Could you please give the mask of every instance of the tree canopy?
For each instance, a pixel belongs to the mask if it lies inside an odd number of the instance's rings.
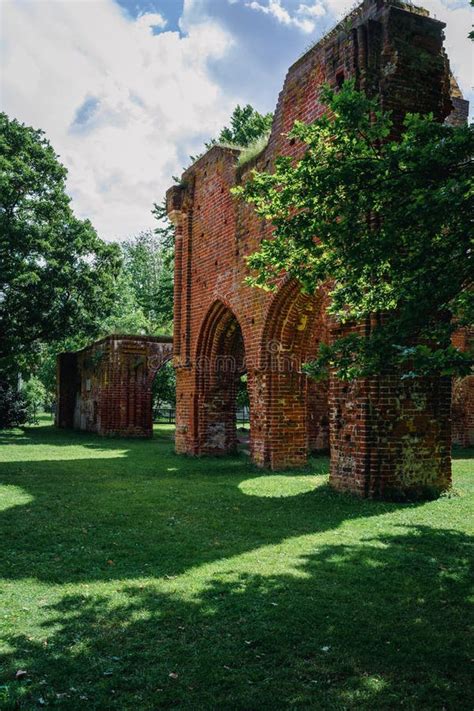
[[[74,216],[65,187],[67,173],[42,131],[28,127],[2,113],[0,119],[0,368],[3,378],[10,371],[16,372],[29,363],[42,344],[59,340],[73,333],[95,334],[100,320],[112,309],[115,291],[114,279],[120,267],[120,256],[118,248],[99,239],[90,222]]]
[[[272,172],[252,172],[251,178],[234,191],[253,204],[258,215],[273,223],[272,238],[263,241],[258,251],[248,257],[252,285],[272,290],[284,273],[296,279],[304,292],[311,293],[324,286],[331,291],[330,313],[339,323],[349,325],[369,318],[372,328],[369,336],[362,337],[350,332],[323,348],[309,371],[319,376],[334,367],[340,377],[351,378],[380,372],[389,367],[403,367],[405,377],[418,374],[467,372],[471,356],[458,352],[450,343],[451,332],[461,325],[472,321],[473,307],[472,223],[474,130],[472,126],[452,127],[435,121],[432,116],[406,115],[401,132],[376,102],[357,91],[349,81],[337,93],[326,87],[321,96],[329,111],[312,124],[296,123],[288,136],[306,149],[300,161],[279,156]]]
[[[217,139],[217,143],[225,143],[244,147],[248,146],[270,131],[273,118],[273,113],[261,114],[257,111],[249,104],[242,107],[238,104],[232,114],[230,120],[230,126],[225,126],[221,131]]]
[[[208,150],[213,146],[220,144],[224,144],[243,148],[252,146],[269,134],[272,125],[273,113],[261,114],[249,104],[242,107],[239,105],[236,106],[230,118],[230,125],[222,128],[218,136],[205,143],[205,149]],[[204,153],[200,153],[189,157],[192,163],[198,160]],[[174,175],[174,179],[179,183],[179,179]]]
[[[121,248],[123,256],[123,269],[130,282],[136,302],[151,325],[152,332],[168,332],[172,331],[173,305],[173,247],[169,245],[161,231],[157,234],[150,230],[139,233],[136,237],[121,244]]]

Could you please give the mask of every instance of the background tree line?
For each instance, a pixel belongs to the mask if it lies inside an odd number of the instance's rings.
[[[154,335],[172,334],[174,231],[167,217],[164,202],[154,204],[152,211],[157,221],[156,229],[141,232],[121,243],[107,243],[100,239],[89,220],[80,220],[74,215],[66,189],[67,172],[42,131],[26,126],[2,113],[0,117],[0,428],[35,421],[38,411],[55,400],[56,355],[62,351],[79,349],[94,340],[111,333]],[[267,133],[271,122],[271,114],[261,115],[248,105],[234,109],[230,123],[206,147],[219,143],[247,146]],[[174,405],[175,378],[172,366],[161,368],[154,382],[154,398],[157,406],[164,402]]]
[[[368,99],[349,82],[336,92],[324,88],[321,96],[330,112],[312,124],[296,123],[289,136],[307,148],[301,161],[278,157],[271,173],[251,171],[244,184],[233,192],[253,203],[258,214],[273,223],[272,239],[263,241],[259,250],[248,258],[253,286],[272,290],[283,273],[290,274],[307,294],[331,284],[331,312],[338,321],[350,324],[367,318],[377,325],[366,339],[350,333],[322,347],[317,360],[308,366],[308,374],[321,377],[333,368],[341,378],[353,379],[399,367],[405,378],[435,373],[449,375],[470,372],[473,356],[456,350],[450,343],[451,333],[461,325],[473,325],[472,215],[474,134],[472,126],[447,126],[428,116],[408,115],[396,132],[390,115],[383,112],[375,99]],[[89,221],[75,218],[65,188],[66,171],[42,132],[0,114],[0,428],[33,418],[41,400],[54,399],[56,353],[76,349],[108,333],[160,334],[172,332],[173,300],[173,233],[163,202],[153,206],[157,227],[119,244],[102,241]],[[272,119],[248,106],[236,108],[230,122],[206,148],[221,142],[246,147],[268,134]],[[174,371],[163,368],[155,380],[155,398],[174,403]],[[238,401],[245,402],[244,383]]]

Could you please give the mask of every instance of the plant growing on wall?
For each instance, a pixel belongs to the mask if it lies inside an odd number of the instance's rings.
[[[273,113],[261,114],[249,104],[242,107],[239,105],[236,106],[230,118],[230,124],[221,130],[217,138],[212,139],[204,144],[206,150],[220,144],[248,150],[242,152],[248,157],[249,151],[255,154],[261,151],[265,145],[271,130],[273,118]],[[204,153],[200,153],[195,155],[190,156],[191,162],[197,161]],[[181,181],[175,177],[176,182]]]
[[[230,120],[230,125],[223,127],[216,142],[244,147],[249,146],[271,130],[273,113],[261,114],[257,111],[249,104],[243,106],[237,105],[232,114]]]
[[[313,293],[322,286],[329,286],[332,299],[329,311],[340,324],[367,322],[367,335],[348,332],[330,345],[323,346],[316,361],[308,367],[313,375],[324,375],[330,366],[341,378],[352,378],[377,373],[389,367],[402,367],[405,376],[434,373],[447,374],[467,372],[473,359],[450,345],[450,336],[457,327],[473,321],[473,175],[474,131],[472,126],[451,127],[435,121],[432,116],[406,115],[400,137],[389,115],[381,110],[376,100],[356,91],[352,82],[346,82],[338,93],[325,87],[321,96],[329,111],[311,125],[296,122],[288,137],[306,148],[301,161],[279,156],[271,173],[253,171],[250,178],[233,192],[253,204],[258,215],[273,224],[272,238],[263,241],[258,251],[248,257],[251,285],[272,290],[285,272],[298,281],[305,293]]]

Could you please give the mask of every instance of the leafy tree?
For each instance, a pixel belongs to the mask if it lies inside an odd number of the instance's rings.
[[[459,325],[473,321],[473,234],[472,225],[473,203],[472,158],[474,151],[474,127],[452,127],[436,122],[432,116],[406,115],[400,136],[389,115],[382,112],[376,100],[367,98],[348,81],[338,93],[326,88],[321,96],[330,111],[311,125],[296,122],[289,136],[306,148],[302,159],[296,162],[288,157],[277,158],[273,173],[253,173],[252,178],[234,191],[254,204],[257,214],[273,223],[272,238],[264,241],[257,252],[248,257],[252,285],[272,290],[284,272],[297,280],[304,292],[313,293],[321,286],[329,286],[332,299],[329,311],[342,325],[366,320],[372,325],[367,338],[350,333],[323,348],[309,372],[322,375],[331,366],[343,378],[353,378],[383,371],[386,367],[403,367],[405,377],[422,374],[466,372],[472,359],[450,345],[450,335]]]
[[[27,410],[27,403],[23,393],[9,383],[0,379],[0,430],[20,426],[26,423],[28,415]]]
[[[167,213],[166,198],[165,198],[159,203],[154,203],[152,213],[159,224],[154,230],[154,232],[157,236],[159,243],[168,256],[172,257],[174,248],[175,234],[174,227],[168,217]]]
[[[244,147],[248,146],[270,131],[273,118],[273,113],[261,114],[257,111],[249,104],[243,107],[237,105],[232,114],[230,120],[230,126],[227,126],[222,129],[217,139],[217,143],[224,143]]]
[[[250,402],[248,392],[248,379],[247,374],[243,374],[239,379],[237,386],[236,403],[238,408],[249,408]]]
[[[243,107],[237,105],[230,118],[230,126],[223,128],[217,137],[205,143],[205,149],[208,150],[213,146],[221,143],[242,148],[251,146],[270,133],[273,117],[273,113],[261,114],[257,111],[249,104]],[[190,157],[192,163],[198,160],[204,153],[200,153]],[[179,178],[173,178],[179,183]]]
[[[116,301],[110,314],[100,325],[100,336],[105,336],[113,333],[122,334],[150,334],[154,332],[154,325],[146,315],[142,306],[138,301],[137,296],[137,286],[133,281],[132,276],[125,265],[116,280]],[[146,290],[147,286],[145,283],[144,287]]]
[[[150,324],[151,332],[164,331],[170,331],[173,314],[173,247],[169,245],[169,238],[161,233],[157,234],[150,231],[141,233],[132,240],[122,243],[121,247],[123,256],[123,269],[134,293],[135,301]]]
[[[171,363],[169,362],[160,368],[155,377],[152,387],[153,410],[156,411],[166,406],[170,406],[174,408],[176,403],[176,377],[174,369]]]
[[[164,248],[161,257],[158,242],[151,232],[145,235],[141,235],[119,246],[123,254],[122,266],[114,281],[114,302],[112,308],[104,317],[98,321],[96,333],[87,336],[82,333],[77,333],[50,343],[41,344],[33,371],[45,387],[50,399],[55,399],[56,381],[56,362],[57,354],[63,351],[75,351],[85,346],[93,340],[113,333],[130,334],[154,334],[171,330],[172,314],[172,264],[169,260],[170,247]],[[160,272],[162,262],[164,273]],[[158,277],[152,278],[157,273]]]
[[[44,407],[48,398],[46,388],[38,377],[32,376],[22,386],[21,391],[25,398],[27,405],[27,422],[35,425],[38,421],[37,415]]]
[[[89,344],[93,339],[102,337],[113,333],[130,334],[153,334],[154,326],[145,315],[141,307],[136,301],[135,290],[132,285],[130,275],[122,269],[115,280],[115,300],[112,310],[98,325],[96,334],[92,337],[80,333],[56,341],[52,343],[44,343],[40,346],[37,359],[32,371],[39,379],[45,388],[47,400],[54,401],[56,396],[56,361],[58,353],[66,351],[75,351]]]
[[[120,263],[118,248],[100,240],[89,221],[76,219],[71,209],[70,200],[65,191],[66,170],[42,132],[10,119],[2,112],[0,119],[0,376],[3,379],[31,366],[31,360],[38,352],[42,343],[50,343],[76,332],[95,336],[100,321],[112,308],[114,297],[114,278]]]

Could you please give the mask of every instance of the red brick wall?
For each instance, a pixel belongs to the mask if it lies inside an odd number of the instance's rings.
[[[110,336],[75,353],[63,353],[58,356],[58,372],[57,385],[58,389],[56,423],[59,427],[66,427],[95,432],[101,435],[136,437],[150,437],[152,433],[152,398],[151,389],[154,376],[161,366],[172,357],[172,339],[136,336]]]
[[[276,469],[304,464],[309,449],[327,449],[330,430],[332,468],[331,479],[333,486],[367,495],[383,495],[396,487],[414,488],[435,482],[444,487],[449,480],[449,391],[444,384],[417,382],[412,393],[391,378],[348,385],[332,382],[328,412],[328,385],[311,382],[301,373],[301,364],[315,355],[319,343],[329,339],[325,292],[312,297],[301,295],[297,287],[285,279],[275,295],[247,286],[245,256],[257,248],[262,238],[270,236],[270,226],[256,218],[251,207],[231,197],[230,188],[244,179],[250,168],[269,169],[278,154],[297,156],[300,149],[285,137],[295,120],[313,121],[324,111],[318,96],[325,81],[335,86],[343,79],[354,77],[358,85],[369,93],[377,93],[398,122],[406,111],[432,111],[441,121],[452,112],[448,64],[442,49],[443,23],[384,1],[368,0],[290,68],[280,95],[267,148],[248,165],[237,166],[238,150],[214,146],[183,174],[182,183],[168,191],[168,212],[176,227],[174,358],[177,374],[177,452],[193,454],[224,453],[235,448],[234,417],[235,379],[240,369],[216,376],[216,364],[224,359],[240,361],[244,352],[251,411],[251,456],[256,463]],[[424,465],[415,470],[412,452],[420,451]],[[407,463],[402,472],[400,462]]]
[[[449,378],[418,379],[402,381],[397,377],[387,376],[348,383],[333,380],[331,384],[330,404],[331,420],[331,482],[336,488],[374,497],[392,498],[429,496],[448,487],[450,483],[450,399],[451,383]]]
[[[452,397],[452,440],[454,444],[462,446],[474,446],[474,374],[463,378],[457,378],[453,379]],[[464,328],[457,331],[453,336],[452,341],[455,346],[463,351],[473,351],[474,341],[474,328]]]

